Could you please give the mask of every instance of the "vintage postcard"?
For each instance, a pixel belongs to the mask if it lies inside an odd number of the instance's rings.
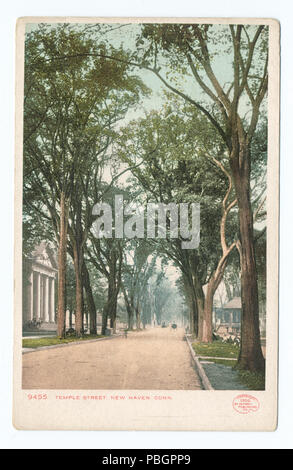
[[[277,425],[279,132],[279,25],[276,20],[257,18],[109,18],[26,17],[18,20],[16,31],[15,289],[14,386],[14,427],[22,430],[177,430],[274,431]]]

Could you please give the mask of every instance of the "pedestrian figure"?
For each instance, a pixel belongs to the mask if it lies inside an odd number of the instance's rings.
[[[127,335],[128,331],[126,328],[124,331],[124,337],[127,338]]]

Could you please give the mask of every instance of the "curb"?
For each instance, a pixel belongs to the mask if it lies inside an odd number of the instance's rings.
[[[185,337],[190,350],[191,355],[193,360],[194,361],[197,372],[202,382],[203,386],[205,390],[214,390],[204,370],[204,369],[200,363],[200,362],[194,351],[189,339],[185,333]]]
[[[27,348],[30,350],[26,351],[22,351],[22,354],[26,354],[36,352],[38,351],[51,349],[64,347],[73,345],[77,345],[90,343],[104,340],[115,339],[115,338],[123,336],[123,334],[118,334],[114,335],[101,338],[93,339],[89,340],[75,341],[67,343],[45,346],[41,346],[37,348]]]
[[[202,359],[217,359],[231,361],[237,361],[237,358],[220,357],[210,356],[206,356],[198,355],[197,358]]]

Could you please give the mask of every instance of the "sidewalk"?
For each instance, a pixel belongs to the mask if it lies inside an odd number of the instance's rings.
[[[216,390],[249,390],[244,384],[239,381],[237,371],[233,370],[231,366],[220,364],[203,360],[200,361],[200,362],[206,373],[212,386]]]

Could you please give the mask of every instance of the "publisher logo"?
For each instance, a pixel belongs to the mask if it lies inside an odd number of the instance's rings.
[[[257,398],[251,395],[246,394],[242,394],[237,396],[236,396],[233,401],[233,406],[234,410],[241,414],[247,414],[249,413],[258,411],[260,404]]]

